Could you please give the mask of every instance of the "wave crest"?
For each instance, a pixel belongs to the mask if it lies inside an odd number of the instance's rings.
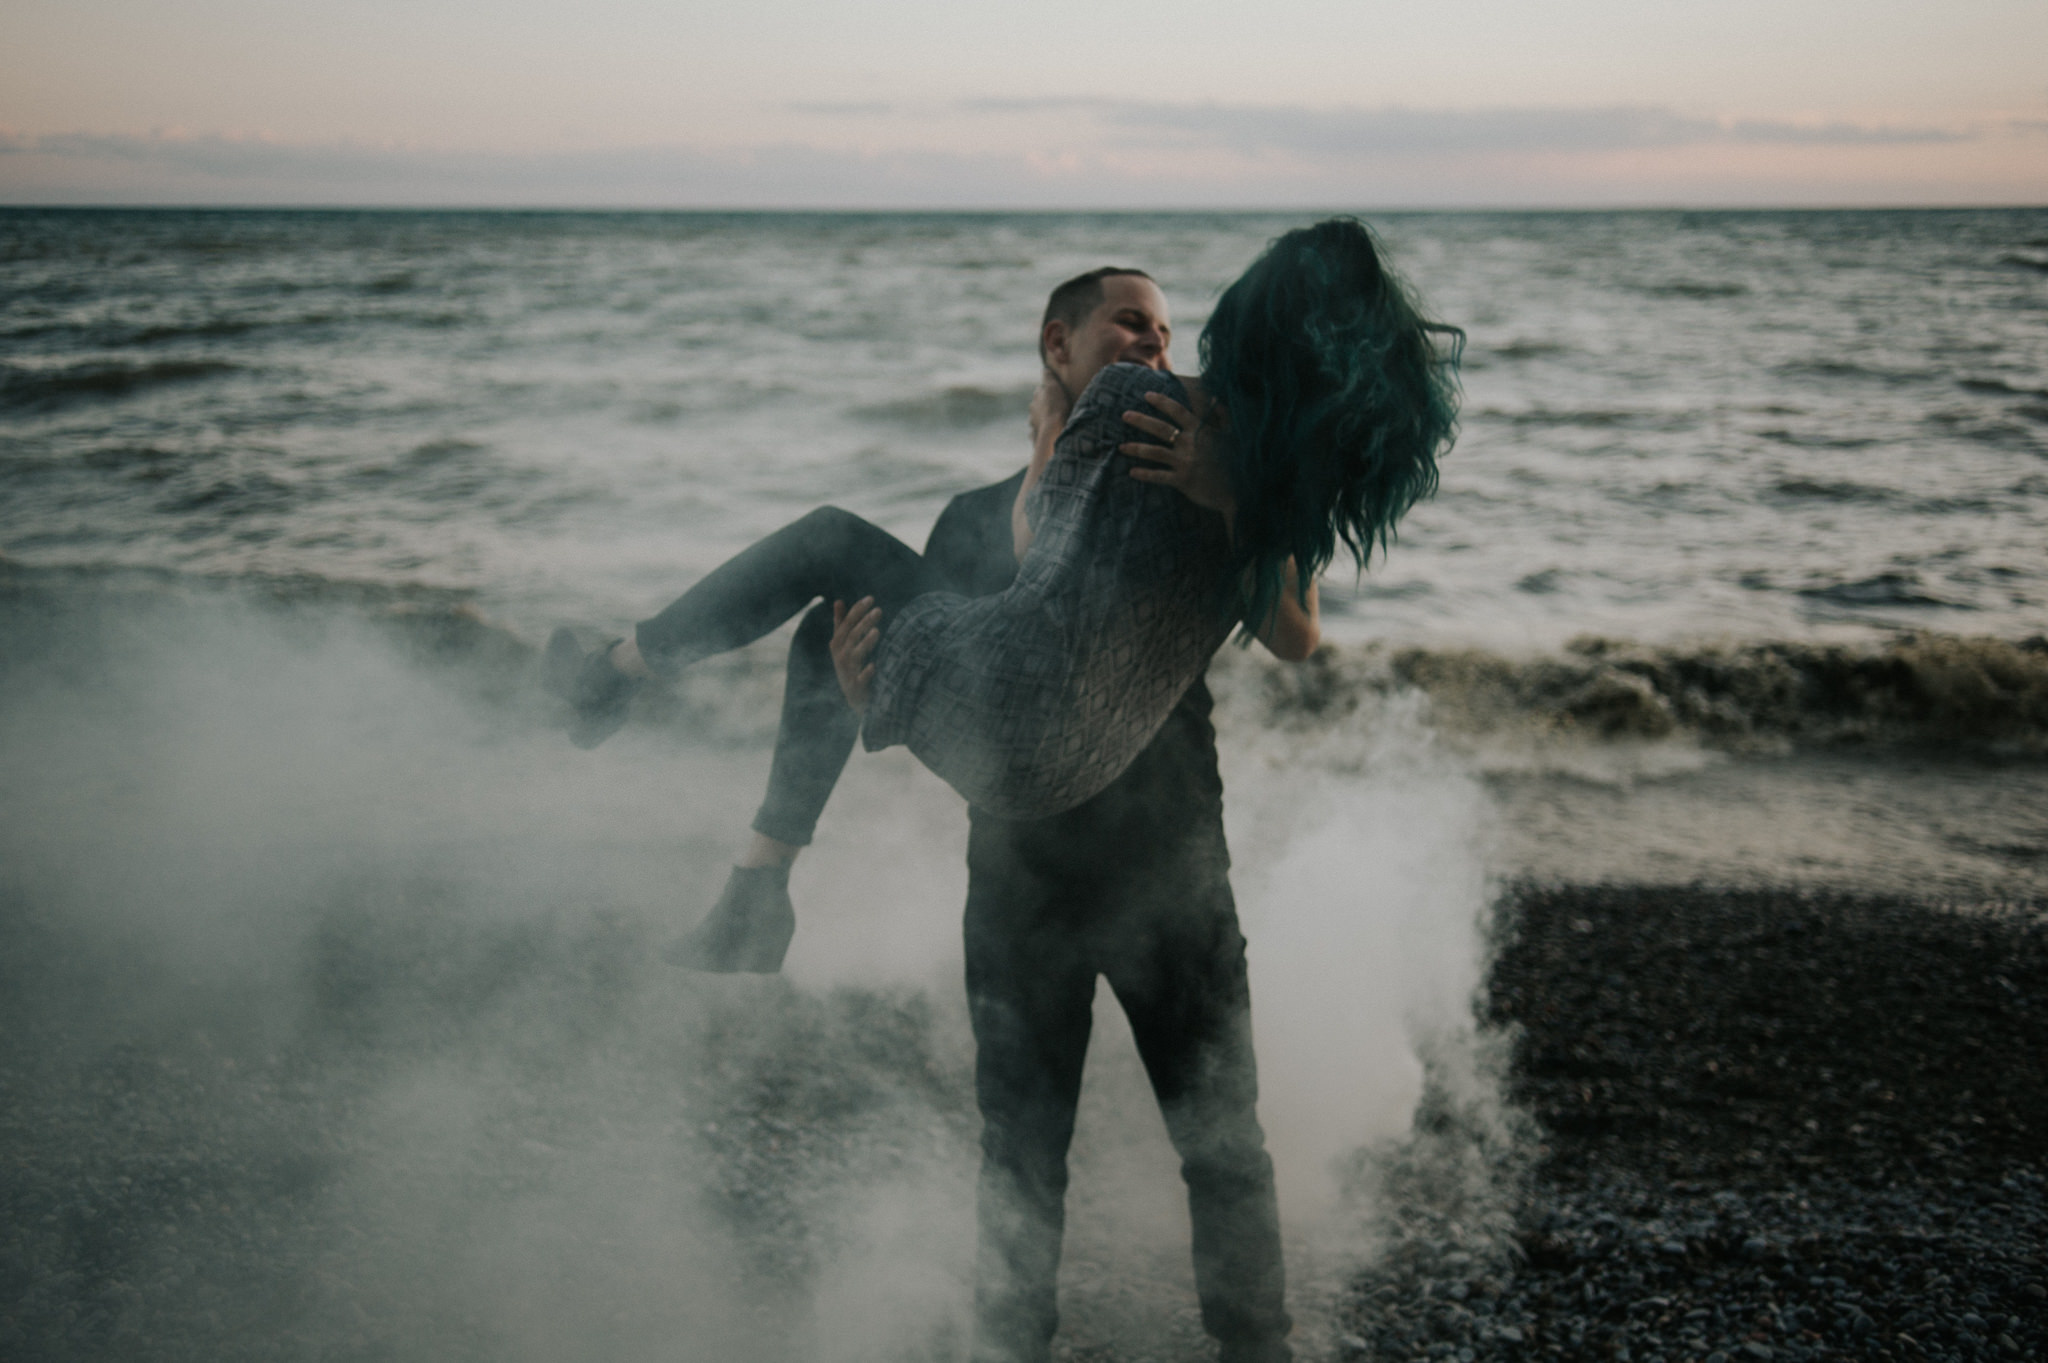
[[[2015,755],[2048,755],[2048,637],[2020,641],[1917,632],[1872,647],[1784,640],[1666,647],[1596,637],[1574,641],[1563,654],[1518,659],[1479,649],[1325,649],[1305,666],[1268,671],[1261,685],[1270,716],[1280,723],[1332,723],[1352,715],[1371,697],[1409,686],[1427,693],[1436,724],[1451,734],[1482,735],[1515,732],[1599,740],[1691,738],[1705,746],[1734,751],[1804,747],[1959,745]]]

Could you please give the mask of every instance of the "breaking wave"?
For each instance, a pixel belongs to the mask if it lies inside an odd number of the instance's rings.
[[[1326,649],[1301,668],[1268,668],[1259,682],[1268,714],[1278,723],[1338,724],[1375,697],[1403,687],[1426,692],[1436,724],[1451,736],[1520,733],[1599,740],[1692,739],[1703,746],[1732,751],[1801,748],[1957,746],[2013,755],[2048,755],[2048,637],[2019,640],[1916,632],[1870,646],[1781,640],[1659,647],[1603,638],[1576,639],[1562,654],[1515,658],[1483,650]]]
[[[1519,656],[1479,649],[1330,645],[1304,665],[1284,665],[1231,648],[1220,654],[1211,675],[1232,713],[1278,728],[1334,728],[1368,723],[1397,692],[1423,692],[1435,727],[1449,738],[1513,735],[1599,742],[1679,739],[1730,752],[1815,748],[1904,748],[1943,745],[2012,756],[2048,756],[2048,636],[2020,640],[1919,631],[1868,644],[1773,640],[1654,645],[1600,637],[1581,637],[1559,653]],[[160,570],[32,567],[0,558],[0,608],[86,617],[209,605],[225,598],[258,609],[326,611],[366,621],[392,634],[416,660],[443,669],[475,698],[530,709],[540,723],[547,705],[532,681],[538,646],[528,633],[491,621],[469,593],[445,588],[338,581],[309,574],[211,578]],[[641,723],[686,726],[697,740],[744,745],[768,740],[777,722],[785,643],[774,637],[692,668],[674,688],[645,695],[636,703]]]

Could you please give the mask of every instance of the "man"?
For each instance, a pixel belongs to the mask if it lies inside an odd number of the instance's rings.
[[[1139,758],[1102,794],[1054,819],[1012,821],[972,807],[965,933],[968,998],[977,1047],[976,1089],[984,1121],[976,1295],[977,1360],[1030,1363],[1045,1359],[1057,1324],[1055,1282],[1063,1229],[1066,1168],[1098,974],[1108,979],[1128,1018],[1188,1183],[1197,1283],[1205,1328],[1221,1342],[1224,1363],[1265,1363],[1290,1357],[1272,1168],[1254,1112],[1256,1086],[1244,952],[1230,889],[1210,694],[1198,680]],[[1071,400],[1109,362],[1167,368],[1170,329],[1165,298],[1148,276],[1107,269],[1081,276],[1053,292],[1042,327],[1041,352],[1049,375]],[[952,500],[933,529],[924,554],[955,591],[977,595],[1003,589],[1015,573],[1011,514],[1024,473]],[[844,624],[833,641],[843,684],[859,671]],[[1283,648],[1299,656],[1314,648],[1312,615],[1305,649],[1299,633]]]
[[[1108,978],[1127,1015],[1188,1182],[1196,1274],[1205,1328],[1221,1342],[1224,1363],[1271,1363],[1291,1357],[1272,1169],[1258,1124],[1244,951],[1231,896],[1209,691],[1198,679],[1139,758],[1102,794],[1056,818],[1017,821],[972,808],[965,932],[968,999],[977,1046],[976,1090],[985,1125],[977,1210],[976,1354],[977,1363],[1041,1363],[1057,1327],[1055,1283],[1063,1231],[1066,1166],[1098,975]],[[817,607],[798,629],[768,800],[755,820],[756,839],[710,917],[685,941],[679,959],[703,969],[776,969],[793,926],[786,876],[838,776],[859,727],[855,711],[819,685],[826,666],[855,705],[863,691],[862,604]],[[1050,295],[1040,333],[1047,383],[1033,409],[1047,446],[1072,399],[1109,363],[1167,368],[1171,331],[1165,296],[1142,271],[1108,268],[1070,279]],[[923,556],[947,589],[976,596],[1003,590],[1017,572],[1012,521],[1025,471],[952,500],[934,527]],[[1312,593],[1306,615],[1295,605],[1278,653],[1304,657],[1316,641]],[[1189,491],[1185,464],[1149,477]]]

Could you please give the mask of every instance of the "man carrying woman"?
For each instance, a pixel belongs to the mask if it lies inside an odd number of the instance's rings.
[[[1289,657],[1315,647],[1314,579],[1341,539],[1360,561],[1435,479],[1434,457],[1451,438],[1454,351],[1444,353],[1360,225],[1340,219],[1285,236],[1224,295],[1203,338],[1204,385],[1190,389],[1166,373],[1165,299],[1137,272],[1095,272],[1055,291],[1042,334],[1049,378],[1033,405],[1038,427],[1031,469],[949,505],[923,558],[841,513],[809,518],[739,557],[639,629],[635,648],[553,649],[557,674],[593,727],[609,723],[641,670],[662,671],[757,636],[820,595],[836,603],[836,632],[817,609],[800,630],[791,666],[798,729],[847,735],[834,761],[810,753],[777,765],[829,793],[853,726],[821,701],[819,640],[852,709],[865,704],[868,745],[903,740],[971,802],[966,961],[984,1128],[976,1296],[978,1360],[1039,1360],[1049,1356],[1070,1136],[1098,974],[1124,1005],[1187,1179],[1204,1324],[1235,1363],[1289,1358],[1273,1175],[1258,1124],[1242,939],[1230,894],[1204,667],[1236,621]],[[686,949],[703,968],[774,968],[788,935],[761,895],[731,887]],[[809,839],[807,822],[777,823],[773,791],[756,832],[789,848]]]

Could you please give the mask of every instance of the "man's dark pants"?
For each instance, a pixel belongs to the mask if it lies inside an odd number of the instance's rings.
[[[1185,706],[1134,768],[1096,800],[1054,820],[1010,822],[976,810],[969,848],[970,885],[965,921],[967,989],[977,1046],[977,1095],[984,1119],[976,1298],[978,1359],[1035,1363],[1046,1358],[1058,1321],[1055,1286],[1063,1230],[1068,1151],[1091,1025],[1097,975],[1107,978],[1127,1016],[1187,1180],[1203,1326],[1226,1345],[1279,1344],[1288,1330],[1272,1168],[1255,1115],[1256,1084],[1244,950],[1228,879],[1212,736],[1206,720]]]
[[[1040,1363],[1057,1326],[1055,1288],[1064,1220],[1066,1164],[1098,975],[1106,977],[1126,1010],[1188,1182],[1196,1273],[1205,1327],[1226,1345],[1225,1357],[1285,1358],[1288,1323],[1271,1167],[1254,1111],[1256,1088],[1243,943],[1228,882],[1220,781],[1206,684],[1198,679],[1133,766],[1098,797],[1052,820],[1012,821],[973,811],[965,933],[969,1003],[978,1046],[977,1087],[984,1123],[977,1286],[977,1358],[1006,1363]],[[753,827],[793,846],[806,844],[857,738],[858,720],[840,696],[829,653],[830,603],[809,612],[794,642],[770,787]],[[1015,574],[1009,515],[1023,475],[953,498],[934,528],[923,553],[925,580],[972,597],[1002,590]]]

